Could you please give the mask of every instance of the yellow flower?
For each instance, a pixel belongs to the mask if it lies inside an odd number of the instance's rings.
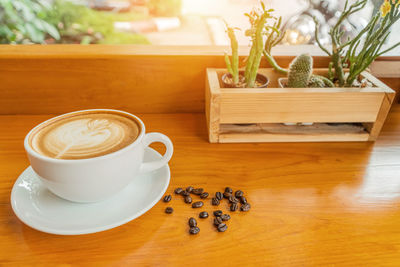
[[[382,18],[383,17],[384,17],[391,11],[391,3],[393,4],[398,3],[394,6],[397,8],[400,4],[400,1],[396,0],[391,0],[391,2],[390,4],[389,0],[384,0],[384,3],[382,4],[380,8]]]
[[[383,17],[384,17],[389,13],[391,9],[391,5],[388,0],[385,0],[383,4],[382,4],[380,8],[382,18]]]

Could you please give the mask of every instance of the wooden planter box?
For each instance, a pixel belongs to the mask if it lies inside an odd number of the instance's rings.
[[[221,77],[227,70],[208,68],[206,79],[206,114],[209,137],[209,141],[213,143],[258,142],[314,142],[337,141],[373,141],[377,138],[392,104],[395,92],[368,72],[363,72],[362,75],[375,86],[363,88],[279,88],[278,78],[283,77],[272,69],[260,69],[259,72],[266,75],[270,81],[268,88],[261,89],[247,88],[222,88]],[[315,124],[308,126],[299,125],[287,126],[282,123],[305,122],[312,122]],[[326,75],[328,69],[314,69],[315,74]]]

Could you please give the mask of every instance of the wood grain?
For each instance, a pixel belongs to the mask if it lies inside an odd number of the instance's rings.
[[[376,143],[308,143],[286,144],[209,144],[204,114],[149,114],[141,115],[149,131],[159,131],[170,136],[175,146],[175,153],[170,164],[172,176],[168,194],[176,187],[190,185],[204,187],[210,194],[227,186],[243,190],[252,205],[252,210],[247,214],[236,212],[228,223],[229,230],[224,233],[215,232],[210,219],[198,221],[202,232],[197,236],[188,236],[187,218],[198,213],[185,204],[180,197],[174,196],[170,205],[176,210],[171,216],[163,213],[167,204],[160,202],[146,214],[127,224],[111,230],[95,234],[80,236],[58,236],[41,233],[26,226],[17,219],[10,208],[10,191],[18,175],[29,165],[23,147],[23,139],[28,130],[51,115],[22,116],[0,116],[0,265],[9,266],[43,265],[118,266],[229,266],[400,266],[400,260],[400,134],[400,106],[394,106]],[[206,201],[204,210],[213,211],[213,207]],[[218,207],[225,211],[227,207],[225,203]]]
[[[121,46],[99,45],[90,46],[70,45],[42,46],[38,45],[18,46],[1,45],[0,50],[0,114],[59,114],[89,108],[110,108],[123,109],[136,113],[165,113],[188,112],[203,112],[205,104],[204,91],[206,68],[223,68],[225,64],[223,56],[224,47],[186,46],[182,47],[172,46],[139,46],[131,45]],[[287,67],[290,62],[305,47],[283,47],[275,50],[276,59],[282,67]],[[315,48],[306,48],[314,51],[314,68],[325,67],[329,64],[329,58],[320,55]],[[400,63],[399,57],[385,57],[386,62]],[[241,61],[245,57],[248,47],[240,47]],[[261,66],[268,66],[267,62],[263,60]],[[387,78],[391,81],[398,79]]]

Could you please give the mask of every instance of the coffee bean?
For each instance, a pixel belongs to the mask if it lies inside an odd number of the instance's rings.
[[[232,203],[230,206],[230,211],[236,211],[238,208],[238,204],[236,203]]]
[[[182,188],[176,188],[174,192],[176,193],[174,194],[181,194],[183,190]]]
[[[217,228],[219,232],[225,232],[227,229],[228,228],[226,224],[222,223],[218,225]]]
[[[243,204],[240,208],[240,211],[244,211],[245,212],[249,211],[251,207],[249,203],[245,203],[247,204]]]
[[[217,192],[216,191],[215,196],[218,200],[222,200],[223,196],[224,195],[220,192]]]
[[[192,186],[188,186],[186,189],[187,192],[191,193],[192,192],[194,188]]]
[[[227,221],[231,219],[229,218],[231,218],[229,214],[224,214],[219,217],[223,220],[221,221]]]
[[[238,198],[242,197],[244,195],[243,191],[239,190],[238,189],[235,193],[235,197]]]
[[[197,226],[197,222],[195,218],[191,217],[188,222],[190,227],[194,227]]]
[[[216,217],[215,219],[214,217],[214,225],[218,226],[218,225],[222,223],[222,219],[220,217]]]
[[[229,197],[229,202],[232,203],[238,203],[239,201],[237,198],[232,195],[232,196]]]
[[[202,188],[195,188],[197,189],[193,189],[191,193],[195,194],[196,195],[201,195],[203,193],[204,189]]]
[[[200,198],[205,199],[209,196],[209,193],[207,192],[203,192],[200,196]]]
[[[185,190],[181,192],[181,195],[185,197],[188,196],[190,196],[190,193]]]
[[[217,210],[213,212],[213,215],[217,217],[219,217],[224,213],[220,210]]]
[[[209,216],[208,212],[204,211],[199,213],[199,218],[205,219],[203,218],[208,218]]]
[[[199,233],[200,232],[200,228],[196,226],[195,227],[191,227],[189,230],[189,233],[193,235],[195,235]]]
[[[230,196],[232,196],[232,194],[228,192],[224,192],[223,195],[224,198],[229,199]]]
[[[191,196],[186,196],[184,199],[185,203],[190,204],[192,203],[192,199]]]
[[[163,200],[165,202],[170,202],[172,198],[172,196],[170,195],[166,195]]]
[[[220,202],[217,198],[212,198],[212,205],[217,206],[221,203]]]
[[[226,187],[225,190],[225,192],[230,193],[232,194],[233,192],[232,188],[228,187]]]
[[[172,207],[168,207],[165,209],[165,213],[169,214],[173,213],[173,208]]]
[[[242,204],[246,204],[247,203],[247,199],[243,196],[241,198],[240,196],[240,201]]]
[[[204,203],[202,201],[198,201],[193,203],[192,204],[192,208],[198,208],[202,207]]]

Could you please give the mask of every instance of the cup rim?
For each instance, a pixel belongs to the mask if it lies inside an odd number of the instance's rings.
[[[142,120],[136,116],[128,112],[114,109],[86,109],[84,110],[80,110],[62,114],[51,118],[40,123],[30,130],[25,137],[24,142],[24,147],[26,151],[29,155],[33,156],[41,160],[52,162],[74,163],[81,162],[88,162],[97,160],[110,158],[120,154],[133,147],[140,143],[143,138],[145,134],[145,126]],[[135,141],[128,145],[116,151],[103,155],[90,158],[78,159],[58,159],[45,156],[35,151],[29,144],[29,138],[33,132],[44,124],[52,120],[65,116],[77,113],[84,112],[97,112],[100,111],[122,113],[133,118],[140,124],[141,128],[140,134],[138,136]]]

